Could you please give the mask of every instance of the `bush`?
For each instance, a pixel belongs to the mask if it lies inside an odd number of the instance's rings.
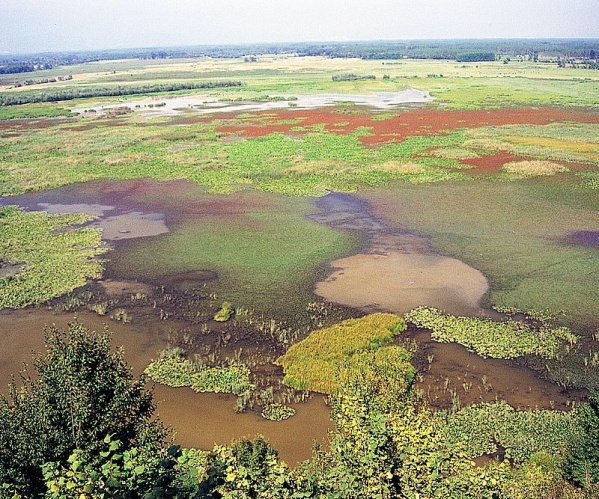
[[[599,392],[594,392],[590,397],[587,403],[581,407],[576,416],[575,423],[579,432],[573,442],[568,456],[566,461],[565,472],[566,476],[578,484],[587,486],[599,483]]]

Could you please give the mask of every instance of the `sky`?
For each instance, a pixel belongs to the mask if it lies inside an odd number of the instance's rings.
[[[234,44],[264,42],[441,39],[462,38],[599,38],[599,13],[596,0],[269,0],[0,0],[0,53],[18,53],[215,44]]]

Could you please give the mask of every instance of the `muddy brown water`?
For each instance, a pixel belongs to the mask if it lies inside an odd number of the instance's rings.
[[[382,221],[370,214],[366,203],[350,195],[338,193],[330,193],[316,202],[321,212],[310,217],[314,220],[340,230],[356,230],[367,237],[366,249],[361,253],[331,262],[332,274],[315,286],[315,293],[327,300],[367,311],[390,311],[401,315],[420,305],[435,307],[456,315],[478,315],[484,312],[479,302],[488,289],[488,282],[482,273],[458,260],[434,253],[426,239],[388,227]]]
[[[196,393],[188,388],[173,388],[156,384],[154,394],[158,416],[173,431],[176,443],[210,450],[215,444],[225,445],[235,439],[262,435],[276,447],[282,459],[293,465],[310,457],[313,441],[327,444],[327,431],[332,425],[323,397],[318,395],[303,404],[291,404],[297,411],[295,416],[283,422],[275,422],[266,420],[256,413],[235,414],[235,396],[222,394]],[[0,393],[5,393],[12,375],[19,373],[25,362],[31,365],[32,353],[44,351],[44,327],[54,325],[64,330],[75,318],[74,313],[61,313],[43,309],[27,309],[15,311],[6,310],[0,311],[0,333],[3,341],[0,350]],[[86,311],[78,311],[77,317],[89,330],[102,331],[106,326],[112,333],[112,344],[123,346],[125,358],[136,376],[142,374],[149,361],[161,350],[166,347],[169,329],[173,327],[173,323],[159,322],[151,325],[127,324]]]

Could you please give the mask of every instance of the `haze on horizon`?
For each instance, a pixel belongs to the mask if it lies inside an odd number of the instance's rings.
[[[0,5],[0,53],[19,53],[197,45],[288,42],[483,38],[599,38],[596,0],[404,0],[397,2],[386,0],[252,0],[127,0],[1,0]]]

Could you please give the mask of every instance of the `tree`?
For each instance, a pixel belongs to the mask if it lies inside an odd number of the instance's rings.
[[[108,435],[120,442],[125,450],[136,446],[140,448],[159,448],[165,434],[163,427],[153,416],[154,407],[152,393],[144,389],[144,379],[136,379],[123,359],[122,349],[112,353],[110,346],[110,334],[106,331],[99,333],[91,332],[78,322],[72,322],[65,332],[53,326],[46,331],[46,353],[35,357],[33,364],[37,375],[31,376],[25,371],[21,373],[21,385],[11,384],[8,397],[0,397],[0,481],[26,497],[31,497],[44,491],[42,467],[45,463],[55,462],[66,467],[69,457],[77,448],[93,463],[103,450],[104,440]]]
[[[588,486],[599,483],[599,392],[594,392],[589,398],[588,402],[580,408],[576,417],[576,422],[579,429],[579,434],[572,444],[565,466],[565,473],[567,477],[580,485]]]

